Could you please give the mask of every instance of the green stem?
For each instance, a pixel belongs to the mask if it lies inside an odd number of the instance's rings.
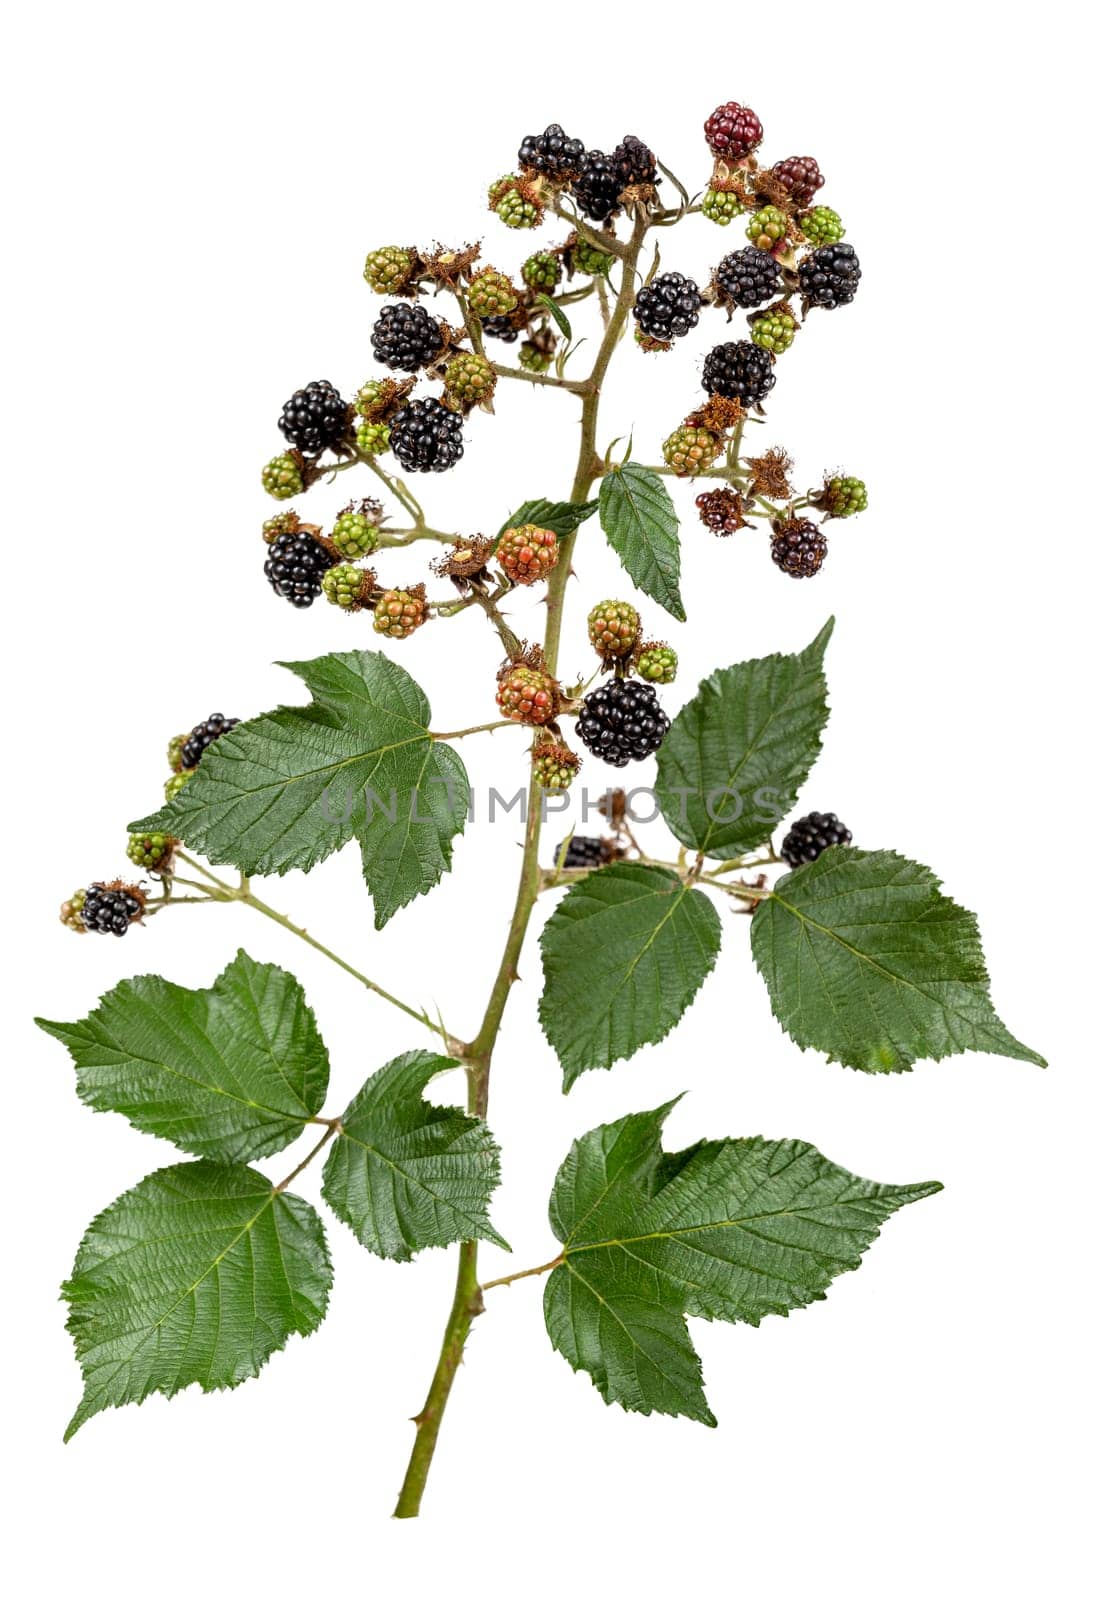
[[[479,1118],[487,1114],[492,1057],[510,993],[518,977],[518,964],[540,885],[538,854],[542,816],[540,787],[531,773],[523,853],[516,900],[502,955],[479,1031],[463,1053],[468,1079],[468,1109]],[[482,1311],[482,1293],[478,1279],[478,1247],[475,1241],[461,1245],[454,1296],[438,1360],[423,1409],[415,1420],[416,1436],[394,1515],[401,1518],[415,1517],[419,1512],[444,1413],[474,1318]],[[576,388],[583,400],[579,452],[570,500],[585,501],[600,466],[596,446],[598,411],[605,375],[634,300],[636,268],[648,222],[641,212],[627,247],[613,241],[624,263],[622,289],[589,377]],[[545,670],[557,676],[565,588],[570,574],[570,563],[561,561],[549,578],[544,650]]]

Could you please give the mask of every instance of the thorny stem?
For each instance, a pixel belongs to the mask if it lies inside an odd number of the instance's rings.
[[[397,1518],[409,1518],[418,1515],[449,1394],[474,1320],[484,1308],[477,1267],[478,1247],[474,1241],[461,1244],[454,1296],[437,1364],[424,1406],[415,1419],[416,1437],[395,1511]],[[518,978],[518,963],[540,885],[538,854],[542,813],[539,784],[531,774],[523,854],[516,901],[498,970],[478,1033],[465,1050],[469,1111],[480,1118],[486,1115],[493,1052],[511,989]],[[582,399],[581,431],[577,464],[570,497],[573,502],[585,501],[600,469],[596,440],[600,398],[605,376],[635,299],[638,262],[650,218],[640,209],[628,243],[611,239],[611,252],[623,261],[622,287],[588,378],[572,386]],[[560,562],[549,577],[544,647],[545,670],[557,675],[565,589],[570,573],[570,563]],[[602,245],[602,236],[593,234],[593,242]]]
[[[542,1275],[547,1272],[562,1264],[565,1258],[564,1253],[560,1252],[553,1260],[535,1267],[529,1268],[492,1280],[482,1283],[480,1287],[482,1292],[495,1288],[509,1285],[521,1279]]]

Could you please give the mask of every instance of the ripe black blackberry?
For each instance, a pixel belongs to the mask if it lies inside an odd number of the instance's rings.
[[[565,846],[561,844],[556,851],[555,866],[563,869],[599,867],[606,858],[602,840],[598,838],[586,836],[572,836]]]
[[[332,384],[325,380],[313,382],[295,392],[284,405],[278,425],[288,441],[305,455],[317,455],[327,448],[338,448],[346,443],[351,433],[350,408]]]
[[[659,748],[669,727],[669,720],[661,709],[656,692],[650,685],[633,680],[615,679],[588,696],[576,723],[576,732],[591,753],[617,767],[650,755]]]
[[[264,567],[264,572],[274,592],[298,608],[309,607],[320,592],[323,575],[338,558],[305,532],[282,533],[271,545]]]
[[[623,188],[634,185],[659,183],[659,179],[656,158],[648,146],[634,135],[626,135],[609,157],[614,163],[621,178]]]
[[[462,418],[433,398],[410,402],[398,413],[391,426],[389,445],[405,470],[441,472],[450,469],[463,454]]]
[[[435,360],[444,344],[440,324],[421,306],[401,302],[384,308],[372,331],[371,342],[374,358],[393,369],[414,373]]]
[[[197,766],[205,750],[212,742],[237,724],[239,718],[226,718],[220,713],[216,712],[193,728],[181,748],[181,768],[190,769]]]
[[[518,153],[518,165],[557,180],[564,180],[578,171],[585,155],[585,147],[581,140],[570,138],[559,124],[550,124],[541,135],[530,134],[523,140]]]
[[[757,404],[768,395],[775,383],[774,360],[770,353],[748,340],[739,340],[716,346],[705,359],[701,384],[707,393],[737,399],[746,408]]]
[[[667,273],[656,278],[637,293],[634,311],[635,319],[642,332],[650,338],[665,342],[688,333],[698,322],[702,301],[696,282],[679,273]]]
[[[824,246],[806,257],[799,266],[799,282],[805,306],[831,308],[850,303],[855,296],[861,276],[861,270],[857,255],[851,244],[844,241]]]
[[[518,330],[507,315],[497,315],[482,319],[481,326],[484,335],[496,338],[506,343],[516,342],[518,335]]]
[[[826,536],[814,522],[807,518],[793,518],[776,525],[771,540],[772,558],[784,573],[794,578],[810,578],[819,571],[827,553],[828,547]]]
[[[127,887],[108,887],[102,884],[93,884],[87,890],[80,914],[85,928],[90,931],[102,934],[113,934],[119,937],[124,936],[132,922],[141,915],[144,902]]]
[[[851,831],[832,813],[813,812],[794,821],[780,847],[780,857],[792,868],[816,860],[823,851],[835,845],[850,845],[853,837]]]
[[[596,222],[605,222],[621,210],[620,196],[626,182],[614,158],[597,149],[587,153],[577,176],[572,185],[572,193],[579,208],[585,216]]]
[[[749,309],[758,308],[778,295],[783,288],[783,276],[780,266],[769,253],[754,246],[748,246],[724,256],[715,273],[716,284],[722,296],[734,306]]]

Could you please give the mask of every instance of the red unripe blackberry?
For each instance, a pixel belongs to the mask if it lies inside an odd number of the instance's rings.
[[[311,605],[321,589],[323,575],[336,559],[328,549],[305,532],[280,534],[271,544],[263,569],[274,592],[298,608],[305,608]]]
[[[773,356],[748,340],[729,342],[714,348],[705,359],[701,383],[707,393],[736,399],[746,408],[756,405],[768,395],[776,381]]]
[[[776,525],[771,541],[772,558],[784,573],[794,578],[809,578],[819,571],[827,553],[828,545],[826,537],[817,524],[806,518],[793,518]]]
[[[414,372],[431,363],[441,351],[443,340],[440,324],[420,305],[401,303],[385,307],[373,329],[371,339],[372,350],[375,358],[392,369]]]
[[[631,761],[645,758],[659,748],[671,723],[661,709],[655,690],[649,684],[633,680],[615,679],[587,697],[576,723],[577,735],[592,753],[614,766],[622,767]]]
[[[827,849],[835,845],[850,845],[853,837],[851,831],[832,813],[811,812],[793,822],[781,845],[780,857],[793,868],[815,860]]]
[[[212,742],[237,725],[239,718],[226,718],[222,713],[212,713],[207,719],[194,727],[182,746],[180,751],[181,769],[190,769],[196,767],[205,751]]]
[[[516,584],[529,585],[547,577],[557,564],[559,557],[558,537],[554,531],[528,524],[514,528],[507,529],[500,538],[495,557],[509,578]]]
[[[707,528],[721,537],[730,535],[746,525],[742,496],[730,488],[720,488],[699,495],[695,502],[701,521]]]
[[[604,222],[618,213],[621,208],[620,196],[626,182],[614,158],[599,150],[587,152],[580,170],[572,185],[572,193],[580,211],[593,221]]]
[[[686,335],[698,323],[702,301],[696,282],[679,273],[668,273],[660,276],[640,289],[636,297],[634,312],[635,319],[642,332],[650,338],[665,342]]]
[[[806,257],[799,265],[799,283],[805,306],[831,308],[850,303],[855,296],[862,272],[853,245],[843,241],[823,246]]]
[[[404,468],[409,471],[441,472],[450,469],[463,454],[462,418],[432,397],[423,400],[411,401],[398,413],[391,425],[389,440],[390,447]]]
[[[313,382],[295,392],[285,404],[279,422],[279,427],[288,441],[305,455],[317,455],[327,448],[337,448],[347,442],[351,429],[348,404],[331,384],[325,380]]]
[[[553,720],[559,708],[559,689],[556,680],[548,673],[519,662],[507,668],[500,677],[496,694],[496,701],[505,718],[533,726],[541,726]]]
[[[588,636],[597,653],[605,660],[623,659],[632,652],[641,630],[639,613],[630,603],[616,600],[606,600],[597,604],[588,615]]]
[[[375,604],[373,625],[374,630],[388,638],[397,640],[407,638],[427,620],[427,603],[424,595],[417,588],[413,590],[392,589],[384,592]]]
[[[800,206],[808,206],[825,181],[817,162],[812,156],[786,157],[771,169],[773,175],[788,193],[793,202]]]
[[[609,157],[615,164],[621,178],[623,187],[635,185],[659,183],[656,159],[649,147],[635,135],[626,135]]]
[[[118,937],[124,936],[132,923],[140,918],[145,904],[144,897],[135,885],[117,884],[93,884],[87,889],[80,913],[84,926],[87,930],[102,934],[112,934]]]
[[[550,124],[542,134],[526,136],[519,149],[518,162],[520,166],[558,181],[563,180],[577,172],[585,156],[585,147],[581,140],[570,138],[559,124]]]
[[[782,292],[783,278],[781,268],[773,256],[766,251],[750,245],[729,254],[723,258],[715,272],[715,282],[721,296],[734,306],[749,309],[758,308]]]
[[[728,102],[716,108],[704,123],[704,132],[710,149],[716,157],[732,162],[739,162],[759,145],[763,136],[763,128],[755,112],[749,107],[733,102]]]

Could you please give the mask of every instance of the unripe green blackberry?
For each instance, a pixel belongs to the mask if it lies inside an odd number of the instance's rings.
[[[799,227],[810,243],[816,246],[839,242],[844,236],[844,228],[840,216],[831,208],[824,206],[816,206],[806,211],[799,219]]]
[[[588,636],[596,651],[604,660],[625,658],[630,654],[640,634],[640,618],[635,608],[626,602],[606,599],[593,608],[588,617]]]
[[[377,408],[383,404],[386,396],[386,386],[391,380],[370,380],[360,387],[356,394],[353,404],[356,412],[368,421],[372,418]]]
[[[64,926],[77,933],[83,934],[87,931],[83,919],[82,913],[87,893],[86,889],[81,888],[74,892],[72,896],[60,906],[60,920]]]
[[[733,191],[714,188],[708,189],[701,203],[701,210],[703,214],[718,225],[724,226],[744,212],[746,208],[742,200]]]
[[[797,328],[796,320],[789,312],[776,309],[764,312],[751,322],[750,336],[753,343],[775,355],[783,353],[792,346]]]
[[[444,377],[444,393],[446,402],[452,409],[467,413],[478,404],[489,401],[495,390],[497,378],[493,368],[486,358],[474,352],[459,352],[446,367]]]
[[[519,365],[525,370],[538,374],[547,372],[551,364],[551,357],[548,353],[529,342],[524,342],[519,350],[518,355]]]
[[[766,205],[754,213],[747,226],[747,235],[757,248],[767,251],[772,250],[786,237],[788,228],[788,216],[776,206]]]
[[[663,459],[677,476],[686,477],[711,468],[722,450],[722,440],[704,426],[685,424],[674,431],[663,444]]]
[[[516,175],[509,175],[493,182],[488,191],[489,206],[506,226],[515,229],[531,228],[537,226],[543,214],[543,208],[527,193],[521,191],[528,186]]]
[[[427,603],[420,585],[410,590],[393,589],[387,591],[380,597],[374,610],[374,630],[390,639],[402,639],[408,637],[427,620]]]
[[[581,766],[581,760],[570,748],[561,742],[548,738],[536,745],[533,758],[533,774],[544,789],[557,792],[567,790]]]
[[[189,733],[183,733],[172,738],[169,742],[167,749],[167,758],[169,767],[173,774],[183,770],[183,749],[189,737]]]
[[[372,251],[366,259],[362,275],[377,294],[398,294],[409,283],[414,261],[413,253],[404,247],[390,246]]]
[[[508,316],[518,305],[519,297],[509,276],[492,268],[488,268],[473,276],[468,288],[468,302],[474,314],[482,320],[495,316]]]
[[[378,502],[366,501],[358,505],[348,505],[337,516],[331,530],[330,539],[337,552],[348,561],[355,561],[370,554],[376,548],[381,510]]]
[[[634,664],[637,675],[648,682],[666,684],[672,683],[676,679],[678,664],[678,654],[672,647],[659,643],[642,645]]]
[[[324,594],[329,602],[347,611],[360,609],[363,593],[367,591],[371,581],[371,575],[351,564],[338,564],[328,569],[323,575],[321,583]]]
[[[571,263],[574,271],[587,276],[607,276],[613,264],[613,256],[600,250],[590,242],[584,239],[579,239],[571,251]]]
[[[289,510],[275,515],[265,520],[262,525],[262,532],[265,543],[271,544],[280,536],[285,533],[295,533],[300,525],[300,519],[295,511]]]
[[[168,834],[157,832],[142,834],[130,834],[126,852],[129,859],[137,866],[146,870],[164,872],[170,869],[171,859],[179,841]]]
[[[266,492],[276,499],[282,500],[291,498],[304,491],[305,485],[299,462],[292,454],[282,454],[270,460],[262,470],[262,485]]]
[[[819,504],[830,517],[848,517],[864,511],[867,507],[867,491],[863,481],[853,477],[837,476],[827,479]]]
[[[522,279],[528,287],[540,290],[552,289],[560,282],[562,275],[562,265],[558,255],[550,251],[534,253],[524,263],[521,270]]]
[[[193,777],[197,769],[192,768],[183,770],[175,774],[167,780],[164,786],[164,795],[167,802],[172,801]]]
[[[358,448],[363,455],[383,455],[390,449],[390,427],[386,424],[365,422],[356,430],[355,439]]]
[[[506,718],[532,726],[541,726],[553,720],[559,709],[559,685],[552,676],[541,669],[520,662],[507,667],[500,675],[496,692],[496,703]]]

